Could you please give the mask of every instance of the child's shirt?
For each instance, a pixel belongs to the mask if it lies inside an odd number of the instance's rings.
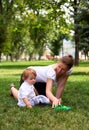
[[[33,85],[29,85],[27,82],[23,82],[19,89],[18,94],[18,104],[16,105],[20,106],[24,106],[22,107],[26,106],[26,105],[23,100],[23,98],[28,98],[29,103],[31,101],[29,100],[36,96],[35,92],[34,91],[34,86]]]

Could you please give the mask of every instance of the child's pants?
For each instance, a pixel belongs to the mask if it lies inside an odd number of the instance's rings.
[[[35,98],[30,99],[30,102],[32,106],[36,105],[40,103],[45,104],[50,104],[50,100],[45,96],[43,95],[39,95],[37,96],[33,97]]]

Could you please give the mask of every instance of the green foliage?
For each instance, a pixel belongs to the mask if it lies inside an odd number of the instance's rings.
[[[62,41],[63,43],[63,35],[61,33],[57,36],[54,36],[56,37],[52,40],[54,41],[51,41],[51,44],[50,49],[53,56],[58,55],[59,55],[59,51],[60,51],[62,45],[63,45]]]
[[[1,3],[0,4],[3,10],[4,14],[0,10],[2,18],[1,21],[3,20],[3,25],[0,24],[0,28],[2,28],[0,33],[1,39],[0,37],[1,42],[0,47],[2,48],[1,51],[2,52],[7,55],[9,55],[13,58],[15,59],[19,59],[19,56],[24,52],[30,55],[28,56],[31,57],[34,53],[39,54],[39,59],[44,52],[46,47],[50,41],[54,40],[55,34],[56,33],[59,35],[58,33],[60,29],[62,34],[63,34],[66,32],[63,28],[64,25],[66,29],[67,27],[66,22],[63,16],[65,13],[66,12],[62,11],[61,6],[62,5],[65,3],[65,0],[57,1],[53,0],[53,1],[48,0],[50,1],[44,0],[45,1],[39,0],[34,1],[36,0],[31,1],[27,0],[23,1],[15,0],[16,1],[10,0],[12,1],[1,1]]]
[[[0,53],[4,52],[8,52],[8,47],[9,49],[8,45],[9,46],[8,42],[5,40],[7,40],[7,36],[8,32],[7,29],[8,25],[11,20],[13,12],[12,10],[13,6],[13,1],[11,0],[10,2],[9,0],[7,1],[3,0],[5,1],[0,1]],[[5,43],[6,41],[6,45]]]
[[[84,1],[82,0],[82,2],[80,12],[78,15],[79,25],[79,36],[80,40],[79,49],[83,51],[82,52],[85,54],[85,58],[87,55],[89,58],[89,53],[88,55],[89,49],[89,5],[88,1]]]
[[[27,66],[32,65],[43,65],[52,64],[55,62],[53,61],[32,61],[30,62],[14,62],[14,64],[10,62],[2,62],[0,65],[0,130],[55,130],[74,130],[88,130],[89,128],[89,86],[89,62],[82,62],[80,63],[80,67],[74,67],[73,72],[73,73],[68,80],[62,97],[64,106],[65,105],[68,105],[72,107],[72,110],[68,112],[62,111],[56,111],[53,109],[52,109],[50,105],[46,106],[36,106],[31,109],[17,107],[17,101],[13,99],[10,95],[10,91],[9,84],[14,81],[16,88],[19,88],[19,82],[20,76],[22,72]],[[53,88],[54,94],[56,89],[54,86]]]
[[[82,43],[87,44],[87,48],[88,48],[89,42],[88,38],[89,32],[89,28],[88,23],[89,25],[89,20],[88,15],[89,17],[89,11],[88,9],[89,5],[88,0],[84,1],[84,0],[56,0],[28,0],[20,0],[22,1],[17,0],[13,1],[14,0],[1,0],[0,3],[0,56],[1,58],[1,53],[3,53],[8,56],[10,56],[12,60],[14,60],[12,59],[18,60],[22,53],[24,52],[29,55],[30,60],[32,56],[36,54],[39,55],[39,59],[40,59],[44,52],[46,48],[46,46],[51,46],[51,48],[53,55],[58,54],[60,50],[62,42],[62,38],[59,37],[63,36],[64,39],[65,37],[70,38],[71,36],[70,30],[74,30],[76,35],[72,38],[75,38],[75,41],[77,53],[76,57],[78,58],[78,49],[83,50],[84,46],[82,46]],[[85,48],[87,51],[87,56],[89,50],[87,49],[85,44]],[[79,41],[80,39],[80,43],[79,45]],[[73,22],[74,19],[74,24]]]
[[[19,24],[19,20],[18,22],[17,20],[14,26],[12,26],[13,29],[11,33],[11,44],[12,42],[11,54],[13,57],[14,58],[17,60],[18,60],[21,54],[22,54],[25,47],[24,48],[23,38],[24,36],[23,23],[20,22]]]

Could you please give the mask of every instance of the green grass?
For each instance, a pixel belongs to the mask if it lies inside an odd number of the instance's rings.
[[[17,105],[17,101],[10,97],[9,90],[9,84],[12,82],[14,82],[17,88],[19,88],[19,83],[20,75],[25,68],[31,65],[47,65],[55,63],[54,61],[32,61],[30,62],[4,62],[0,63],[0,130],[74,130],[89,130],[89,62],[81,62],[80,67],[74,67],[74,69],[73,73],[68,80],[62,97],[64,106],[65,105],[68,105],[72,107],[72,110],[67,112],[65,111],[56,111],[49,106],[36,106],[31,109],[23,108],[19,108]],[[53,88],[54,93],[55,92],[55,88]]]

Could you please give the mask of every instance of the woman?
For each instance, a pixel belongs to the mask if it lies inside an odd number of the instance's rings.
[[[65,56],[61,58],[59,63],[47,66],[40,66],[32,67],[34,66],[30,67],[32,66],[29,67],[32,68],[36,71],[37,75],[36,81],[35,85],[34,85],[37,90],[39,94],[44,95],[45,95],[49,98],[52,103],[52,107],[58,106],[57,105],[61,102],[60,98],[62,94],[67,80],[69,76],[70,74],[71,76],[72,71],[72,67],[74,62],[73,57],[70,55],[66,56]],[[11,88],[11,92],[13,96],[17,99],[18,99],[18,91],[12,84]],[[57,86],[56,95],[54,96],[52,92],[52,86],[55,85]],[[23,76],[22,76],[21,80],[21,84],[23,82],[22,80]]]

